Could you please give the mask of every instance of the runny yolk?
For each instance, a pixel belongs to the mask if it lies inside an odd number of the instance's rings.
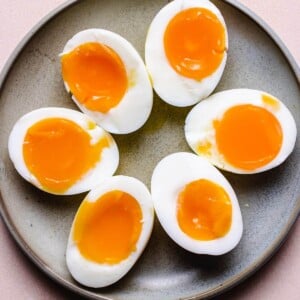
[[[68,85],[72,93],[78,101],[88,109],[94,111],[105,113],[117,105],[122,99],[127,89],[128,83],[126,70],[123,62],[117,53],[112,49],[104,44],[91,42],[83,44],[63,56],[61,60],[62,66],[62,75],[64,80]]]
[[[27,130],[23,145],[23,157],[26,165],[30,172],[34,175],[45,190],[54,193],[61,193],[67,190],[100,161],[102,151],[105,147],[109,147],[109,140],[105,137],[101,138],[96,144],[91,145],[91,137],[85,130],[72,121],[62,118],[48,118],[36,123]]]
[[[219,151],[229,163],[238,168],[248,170],[254,170],[267,164],[275,158],[281,149],[283,137],[282,129],[280,124],[276,117],[270,112],[264,108],[257,106],[247,104],[245,105],[238,105],[231,108],[226,111],[223,116],[222,119],[214,122],[216,133],[216,142]]]
[[[232,217],[232,205],[229,197],[226,191],[219,185],[207,179],[198,179],[200,180],[193,181],[186,185],[179,195],[177,202],[177,217],[178,223],[182,231],[192,238],[198,240],[207,241],[219,238],[225,236],[231,227]]]
[[[167,27],[164,36],[164,45],[165,53],[170,64],[175,71],[179,74],[199,81],[213,73],[218,68],[222,61],[226,47],[226,37],[224,25],[220,21],[214,13],[207,9],[203,8],[190,8],[180,12],[173,17]]]
[[[143,218],[141,209],[136,199],[128,193],[118,190],[113,190],[103,195],[94,202],[84,201],[80,207],[76,216],[73,231],[73,239],[77,246],[80,252],[85,258],[94,262],[101,263],[116,264],[127,258],[132,252],[136,250],[136,244],[141,233]]]

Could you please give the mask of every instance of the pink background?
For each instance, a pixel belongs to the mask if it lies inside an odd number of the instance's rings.
[[[266,299],[279,300],[286,299],[293,300],[300,299],[300,282],[299,278],[300,268],[300,221],[299,218],[282,247],[268,264],[248,280],[224,295],[219,299],[234,299],[253,300]],[[0,299],[50,299],[74,299],[74,295],[50,280],[29,261],[11,238],[0,216]],[[0,68],[1,70],[10,54],[25,34],[45,15],[64,1],[60,0],[33,0],[29,1],[23,0],[0,0],[0,17],[1,21],[0,32]],[[285,43],[298,63],[300,63],[300,24],[299,20],[300,12],[300,0],[239,0],[254,11],[267,22]]]

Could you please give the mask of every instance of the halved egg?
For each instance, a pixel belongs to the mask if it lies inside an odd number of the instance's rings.
[[[185,126],[185,133],[186,139],[191,148],[199,155],[206,158],[217,167],[235,173],[242,173],[246,174],[262,172],[278,166],[287,158],[294,148],[297,132],[295,122],[292,115],[286,106],[279,100],[275,97],[265,92],[247,89],[235,89],[221,92],[214,94],[194,107],[187,116]]]
[[[152,108],[153,94],[149,77],[144,64],[138,53],[132,45],[125,39],[119,35],[110,31],[102,29],[88,29],[78,33],[69,40],[65,46],[61,58],[62,74],[65,86],[68,92],[72,93],[72,98],[79,108],[85,113],[90,116],[103,128],[112,133],[120,134],[129,133],[137,130],[145,123],[149,116]]]
[[[227,57],[228,41],[227,29],[223,18],[217,7],[208,0],[174,0],[169,3],[159,11],[151,23],[146,40],[145,49],[145,59],[147,68],[151,76],[154,88],[158,95],[166,102],[172,105],[181,107],[193,105],[209,95],[214,89],[218,83],[224,70]]]
[[[235,194],[230,184],[220,172],[205,159],[191,153],[180,152],[169,155],[160,161],[154,170],[151,183],[151,192],[155,210],[159,220],[162,226],[167,233],[178,245],[191,252],[198,254],[221,255],[233,249],[241,239],[243,228],[242,218],[238,202]]]
[[[119,154],[117,146],[113,138],[101,128],[89,117],[77,111],[64,108],[50,107],[48,108],[41,108],[28,113],[19,119],[14,126],[9,137],[8,145],[9,155],[18,173],[26,180],[42,190],[54,194],[63,194],[65,195],[76,194],[87,191],[97,185],[100,180],[109,176],[113,175],[118,166],[119,160]]]
[[[133,266],[143,251],[150,237],[152,231],[154,216],[154,211],[150,193],[144,184],[135,178],[126,176],[114,176],[99,183],[99,186],[91,191],[83,201],[78,210],[73,222],[69,237],[66,254],[66,260],[68,268],[74,279],[86,286],[93,287],[104,287],[113,284],[125,275]]]

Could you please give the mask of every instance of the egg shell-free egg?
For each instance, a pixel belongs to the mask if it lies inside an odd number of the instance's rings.
[[[158,12],[151,24],[146,38],[145,51],[145,57],[146,65],[152,79],[154,89],[161,98],[166,102],[174,106],[183,107],[193,105],[211,94],[220,80],[224,70],[227,58],[228,38],[226,26],[223,17],[218,9],[214,4],[207,0],[174,0],[169,3]],[[218,20],[223,24],[225,32],[225,42],[226,50],[220,65],[211,75],[199,81],[191,78],[185,77],[177,73],[171,66],[167,58],[164,47],[164,34],[169,22],[175,15],[184,10],[197,7],[207,9],[217,16]]]
[[[147,120],[151,112],[153,100],[153,95],[152,88],[149,77],[144,64],[140,56],[131,43],[116,33],[107,30],[94,28],[79,32],[70,39],[66,44],[60,57],[67,54],[79,46],[86,43],[98,43],[106,45],[115,51],[121,59],[125,67],[128,81],[128,87],[123,97],[117,106],[113,107],[106,113],[90,110],[82,104],[72,95],[72,98],[76,104],[83,112],[91,117],[103,128],[109,132],[117,134],[123,134],[130,133],[139,129]],[[71,92],[67,82],[64,82],[67,91]]]
[[[195,106],[189,113],[186,119],[185,126],[185,137],[190,147],[198,154],[207,158],[213,164],[219,168],[235,173],[244,174],[249,174],[262,172],[280,165],[290,154],[293,150],[295,144],[297,132],[295,121],[291,113],[285,105],[277,98],[263,91],[248,89],[234,89],[217,93],[212,95],[205,100]],[[248,104],[264,108],[272,114],[278,121],[281,126],[282,132],[282,144],[279,152],[275,158],[265,165],[253,170],[248,170],[237,167],[231,164],[219,153],[216,141],[216,133],[214,127],[214,121],[220,119],[227,110],[235,106]],[[201,142],[210,143],[210,151],[201,154],[197,149]],[[263,97],[268,97],[271,101],[264,101]],[[240,130],[238,125],[236,131]]]
[[[18,173],[26,180],[38,188],[53,194],[61,194],[68,195],[81,193],[89,190],[97,185],[100,180],[113,175],[117,168],[119,163],[119,154],[117,146],[111,135],[95,124],[95,122],[89,117],[80,112],[70,109],[55,107],[48,107],[34,110],[21,117],[15,124],[9,137],[8,145],[9,155]],[[95,166],[80,178],[75,184],[65,191],[61,193],[52,192],[48,190],[45,190],[38,180],[30,171],[26,165],[23,154],[23,145],[26,134],[29,128],[38,122],[51,118],[61,118],[72,121],[83,129],[91,138],[90,144],[96,144],[101,138],[106,137],[109,141],[109,147],[103,149],[101,155],[101,159],[97,162]],[[75,143],[73,147],[77,147]]]
[[[162,226],[169,236],[181,247],[191,252],[198,254],[221,255],[231,250],[237,245],[241,238],[243,230],[243,224],[239,204],[234,191],[229,183],[223,175],[213,166],[206,160],[192,153],[181,152],[169,155],[160,161],[155,168],[152,176],[151,185],[151,192],[154,205],[155,211]],[[207,241],[193,239],[182,231],[178,224],[176,215],[177,211],[177,200],[180,192],[187,184],[199,179],[207,179],[221,186],[228,193],[232,206],[232,219],[231,226],[226,235],[220,238]]]
[[[116,264],[101,263],[102,264],[91,261],[83,257],[73,239],[73,232],[74,224],[76,221],[76,216],[75,216],[69,237],[66,253],[66,260],[69,271],[76,280],[82,284],[87,286],[96,288],[110,285],[121,279],[134,265],[142,253],[150,237],[152,231],[154,216],[154,211],[150,193],[144,184],[135,178],[126,176],[115,176],[99,182],[99,186],[91,191],[82,202],[88,201],[92,202],[96,201],[103,195],[108,192],[115,190],[123,191],[133,196],[138,202],[142,212],[143,220],[141,233],[136,244],[136,250],[130,254],[127,258]],[[78,211],[80,211],[80,206]]]

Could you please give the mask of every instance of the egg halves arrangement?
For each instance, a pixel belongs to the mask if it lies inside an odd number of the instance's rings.
[[[247,89],[238,89],[219,92],[209,97],[221,78],[227,60],[228,38],[226,26],[220,11],[209,0],[176,0],[169,3],[158,12],[151,24],[146,38],[145,51],[146,68],[140,56],[131,44],[118,34],[102,29],[87,29],[76,34],[67,42],[60,56],[63,82],[72,99],[83,113],[69,109],[53,107],[37,109],[21,117],[14,126],[9,137],[8,145],[9,155],[18,173],[26,180],[43,191],[58,195],[70,195],[90,191],[82,202],[76,214],[70,231],[66,253],[67,266],[74,279],[85,286],[96,288],[108,286],[122,278],[133,266],[143,251],[151,235],[155,211],[162,226],[171,239],[184,249],[197,254],[220,255],[232,250],[240,241],[243,230],[242,216],[236,195],[228,181],[215,167],[235,173],[248,174],[263,172],[281,164],[293,150],[297,133],[295,121],[287,108],[279,99],[265,92]],[[143,183],[134,178],[126,176],[113,176],[119,164],[119,149],[110,133],[125,134],[138,130],[147,120],[151,112],[153,97],[151,81],[155,90],[162,100],[174,106],[182,107],[197,104],[188,114],[184,129],[187,143],[196,154],[183,152],[171,154],[160,161],[153,171],[151,183],[151,194]]]

